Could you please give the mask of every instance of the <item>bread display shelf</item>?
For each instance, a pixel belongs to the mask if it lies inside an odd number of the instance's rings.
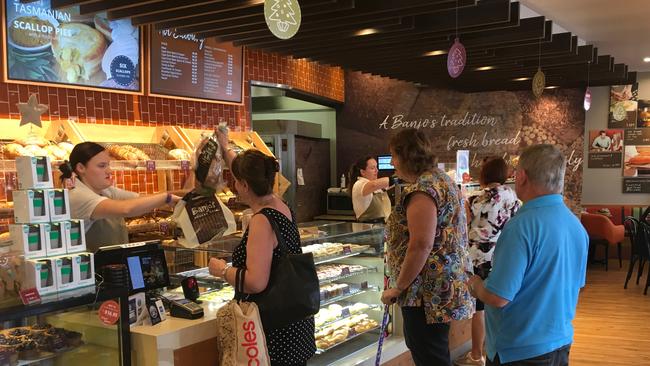
[[[322,264],[339,260],[351,257],[356,256],[368,250],[371,247],[368,245],[364,245],[359,248],[352,250],[348,253],[344,252],[344,254],[339,254],[330,256],[326,256],[316,257],[314,259],[316,265]]]
[[[345,315],[338,317],[333,320],[325,322],[322,324],[317,324],[315,328],[316,332],[334,324],[341,321],[347,320],[351,318],[356,315],[365,313],[366,314],[373,312],[381,312],[382,308],[378,305],[374,304],[375,305],[368,305],[368,308],[360,312],[355,312],[345,311]],[[345,309],[349,309],[352,305],[352,303],[347,303],[349,304],[345,304]]]
[[[375,267],[364,267],[362,270],[348,273],[343,273],[339,276],[334,277],[330,278],[326,278],[318,281],[321,284],[326,284],[357,276],[370,273],[375,273],[379,270]]]
[[[346,300],[363,293],[370,292],[375,292],[379,291],[377,287],[371,285],[367,285],[367,287],[357,284],[349,284],[349,292],[339,296],[327,299],[328,300],[322,300],[320,304],[322,308],[323,307],[335,303]]]
[[[351,333],[346,339],[341,342],[335,344],[330,347],[325,348],[321,349],[322,348],[317,348],[316,354],[321,354],[339,346],[365,334],[367,334],[375,331],[379,329],[380,327],[379,325],[377,326],[369,329],[365,331],[360,333],[352,332]]]

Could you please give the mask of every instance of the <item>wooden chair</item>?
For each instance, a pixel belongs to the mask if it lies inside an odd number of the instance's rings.
[[[609,246],[615,244],[617,245],[619,263],[619,267],[622,268],[622,242],[625,236],[625,229],[624,225],[614,225],[608,217],[599,214],[581,213],[581,222],[585,228],[590,238],[589,258],[593,260],[597,244],[605,246],[605,269],[608,270]]]
[[[641,277],[642,276],[645,263],[650,260],[650,225],[642,222],[633,217],[627,217],[624,223],[629,234],[631,245],[631,252],[630,263],[626,277],[624,288],[627,289],[627,286],[634,270],[634,266],[637,261],[639,262],[636,284],[638,285]],[[649,268],[643,295],[646,295],[650,284],[650,268]]]

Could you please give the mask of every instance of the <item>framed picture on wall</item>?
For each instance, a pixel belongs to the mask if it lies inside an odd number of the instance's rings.
[[[624,145],[624,130],[620,129],[609,129],[607,130],[593,130],[589,132],[589,143],[588,166],[590,168],[621,168],[622,156]]]
[[[637,127],[638,89],[638,84],[632,84],[628,85],[616,85],[610,87],[610,98],[609,117],[608,128],[633,128]]]
[[[637,127],[642,128],[646,128],[650,127],[650,100],[639,100],[637,107]]]

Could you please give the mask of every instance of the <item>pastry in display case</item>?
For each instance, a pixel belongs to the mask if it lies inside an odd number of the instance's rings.
[[[3,309],[0,313],[0,365],[37,365],[70,366],[90,364],[101,365],[130,365],[130,336],[128,328],[128,319],[118,320],[113,324],[107,324],[100,319],[99,308],[104,301],[116,301],[121,308],[128,310],[127,302],[128,294],[122,290],[115,290],[80,296],[63,298],[28,306],[18,305]]]
[[[383,241],[383,225],[339,222],[318,221],[299,225],[303,250],[314,254],[320,286],[321,308],[315,317],[317,353],[307,364],[312,365],[346,364],[347,357],[361,350],[376,351],[383,308],[380,297],[384,282]],[[234,289],[220,279],[209,274],[207,266],[210,257],[215,256],[228,259],[240,241],[240,237],[231,236],[203,244],[191,249],[179,247],[172,242],[162,245],[169,255],[174,254],[174,262],[168,263],[175,283],[188,276],[195,276],[201,288],[200,300],[210,308],[218,308],[234,297]],[[179,263],[180,253],[184,253],[185,263]]]

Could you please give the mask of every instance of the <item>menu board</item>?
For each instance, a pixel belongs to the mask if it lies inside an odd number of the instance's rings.
[[[49,0],[43,0],[23,3],[19,0],[5,0],[6,21],[3,26],[6,47],[5,74],[5,81],[22,81],[82,86],[98,89],[112,89],[136,92],[141,91],[140,74],[141,57],[139,28],[132,25],[130,20],[109,21],[105,13],[86,15],[80,15],[78,6],[62,9],[52,9]]]
[[[152,95],[174,96],[187,98],[238,103],[242,103],[243,77],[243,48],[235,46],[231,43],[225,43],[219,42],[214,38],[199,39],[192,34],[178,34],[173,30],[152,30],[150,38],[150,65],[149,90]]]

